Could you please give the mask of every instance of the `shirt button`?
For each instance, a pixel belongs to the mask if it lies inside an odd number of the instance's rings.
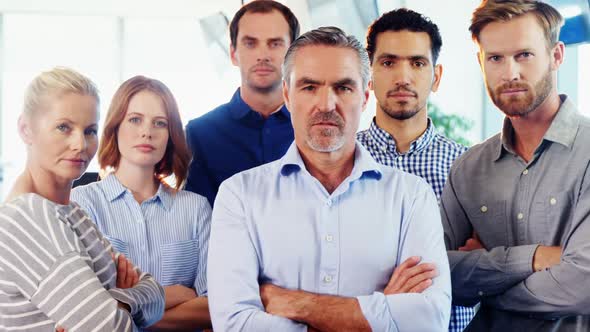
[[[323,280],[325,283],[329,283],[332,282],[332,277],[328,275],[326,275],[323,279]]]
[[[480,210],[484,213],[488,211],[488,210],[487,206],[483,205],[485,206],[481,206]]]
[[[333,236],[331,235],[326,235],[325,239],[326,239],[327,242],[332,242],[333,240]]]
[[[326,201],[326,205],[330,207],[331,205],[332,207],[332,201],[333,200],[329,199]]]
[[[483,291],[478,291],[478,295],[481,296],[483,296],[484,295]]]
[[[556,199],[552,197],[550,200],[550,204],[553,205],[554,205],[558,202],[557,201]]]
[[[387,146],[386,145],[382,145],[381,148],[382,151],[387,151]]]
[[[523,175],[527,175],[529,171],[527,170],[529,169],[525,169],[522,173]]]
[[[518,213],[517,215],[517,219],[520,220],[522,220],[524,217],[523,213]]]
[[[269,129],[265,129],[265,133],[268,134],[270,134],[271,130]]]

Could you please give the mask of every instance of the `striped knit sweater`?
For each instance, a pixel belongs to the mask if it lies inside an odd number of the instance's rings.
[[[112,248],[83,210],[75,203],[59,205],[35,194],[25,194],[0,206],[0,331],[20,331],[53,332],[58,325],[70,332],[81,331],[133,331],[140,327],[146,327],[158,321],[164,313],[164,291],[149,274],[139,272],[140,280],[135,287],[128,289],[116,289],[116,266],[111,256]],[[127,303],[131,309],[130,313],[118,307],[117,302]]]

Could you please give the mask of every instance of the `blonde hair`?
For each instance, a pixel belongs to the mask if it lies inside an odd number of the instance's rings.
[[[49,71],[43,72],[34,78],[27,88],[25,94],[23,112],[25,115],[29,115],[42,108],[48,97],[59,97],[65,94],[70,93],[92,96],[99,102],[98,90],[93,82],[85,76],[71,69],[63,67],[56,67]]]
[[[551,6],[541,1],[527,0],[483,0],[479,7],[474,11],[469,29],[472,35],[473,41],[479,42],[479,35],[483,28],[488,24],[494,22],[505,22],[517,17],[530,13],[534,14],[538,21],[544,32],[548,48],[553,47],[558,41],[560,30],[564,23],[563,18],[559,12]]]

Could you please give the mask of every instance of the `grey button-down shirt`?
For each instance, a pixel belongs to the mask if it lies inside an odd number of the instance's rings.
[[[514,152],[511,146],[513,131],[510,121],[506,119],[501,133],[470,149],[457,160],[453,166],[441,198],[441,211],[452,276],[453,301],[464,306],[482,301],[482,310],[505,310],[545,319],[590,314],[590,216],[590,120],[578,114],[572,102],[562,95],[562,105],[531,160],[527,163]],[[563,246],[561,263],[541,272],[533,272],[532,259],[538,245]],[[476,231],[485,249],[464,252],[456,251]]]

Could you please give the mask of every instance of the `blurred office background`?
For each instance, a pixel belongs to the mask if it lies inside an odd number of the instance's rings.
[[[159,79],[170,87],[178,102],[184,122],[205,113],[221,103],[227,102],[240,82],[238,69],[229,62],[228,21],[242,4],[241,0],[50,0],[0,0],[0,202],[24,163],[25,149],[17,134],[16,122],[21,110],[24,90],[32,78],[40,72],[56,66],[69,66],[87,75],[97,83],[101,93],[101,115],[103,119],[115,89],[127,78],[140,74]],[[398,7],[408,7],[429,16],[440,28],[443,39],[443,46],[439,61],[445,67],[440,90],[430,100],[444,113],[457,115],[473,124],[463,135],[474,144],[498,132],[503,115],[488,100],[476,58],[476,48],[471,40],[468,28],[472,11],[479,4],[479,0],[282,0],[299,18],[303,32],[319,26],[336,25],[364,41],[367,26],[382,13]],[[561,38],[567,43],[565,64],[560,69],[559,90],[570,95],[583,114],[590,115],[590,35],[589,0],[553,0],[549,2],[559,9],[567,20]],[[374,114],[375,102],[372,98],[362,120],[361,129],[366,128]],[[95,172],[98,168],[95,161],[89,168]]]

